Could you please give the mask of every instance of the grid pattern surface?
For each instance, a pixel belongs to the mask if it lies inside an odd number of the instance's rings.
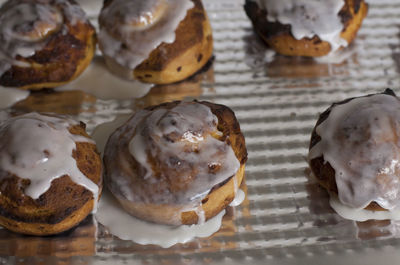
[[[41,238],[21,237],[0,229],[0,264],[132,264],[230,264],[234,262],[262,264],[267,260],[272,263],[288,264],[301,257],[307,258],[349,255],[374,249],[400,246],[399,224],[390,221],[359,223],[345,220],[333,212],[328,203],[328,195],[309,178],[309,170],[306,160],[310,135],[319,113],[326,109],[331,103],[350,97],[380,92],[389,87],[397,91],[400,85],[400,0],[371,0],[369,13],[356,40],[347,51],[345,61],[336,65],[303,58],[292,58],[276,55],[267,48],[254,33],[250,22],[244,13],[242,0],[204,0],[212,24],[214,35],[215,59],[209,70],[198,80],[202,92],[200,98],[229,106],[235,111],[246,139],[249,157],[246,169],[246,181],[242,188],[248,193],[245,202],[240,206],[229,210],[221,230],[208,239],[197,239],[190,243],[165,249],[154,246],[142,246],[110,236],[105,228],[89,219],[72,233],[53,238]],[[98,100],[94,101],[84,101],[77,117],[88,123],[89,131],[100,123],[113,120],[118,115],[130,113],[136,108],[148,103],[140,100],[134,101]],[[24,246],[32,248],[39,257],[19,254],[24,252]],[[197,93],[192,91],[184,96],[197,97]],[[53,251],[43,250],[48,245]],[[95,14],[89,13],[95,22]]]

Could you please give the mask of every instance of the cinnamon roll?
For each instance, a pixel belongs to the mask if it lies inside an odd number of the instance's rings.
[[[99,19],[100,28],[99,39],[99,45],[104,55],[109,69],[117,75],[127,79],[135,79],[146,83],[167,84],[183,80],[192,75],[202,68],[212,56],[212,30],[205,10],[200,0],[134,0],[130,1],[120,0],[105,0]]]
[[[278,53],[291,56],[304,56],[317,57],[327,55],[341,48],[349,45],[354,39],[368,11],[368,6],[364,0],[331,0],[327,1],[291,0],[246,0],[245,7],[245,11],[252,22],[255,30],[260,37],[273,49]]]
[[[347,218],[363,221],[370,219],[400,219],[400,184],[399,180],[400,174],[400,144],[398,140],[400,136],[400,101],[390,89],[383,93],[348,99],[333,105],[321,114],[312,133],[309,154],[309,161],[311,169],[317,180],[331,195],[331,205],[338,213]]]
[[[83,123],[78,123],[66,117],[47,114],[29,113],[8,119],[0,124],[0,225],[12,231],[25,234],[38,235],[48,235],[60,233],[73,227],[97,209],[97,203],[102,186],[102,171],[101,160],[94,143],[85,132],[85,127]]]
[[[122,126],[111,135],[107,143],[104,156],[105,170],[105,182],[109,189],[122,205],[124,209],[132,215],[151,222],[174,225],[202,223],[221,212],[234,199],[236,191],[242,182],[247,154],[244,138],[234,114],[228,107],[207,102],[180,102],[176,101],[147,108],[136,113]]]
[[[78,77],[89,64],[94,54],[96,42],[95,31],[93,27],[86,18],[84,12],[74,0],[8,0],[0,9],[0,85],[7,87],[17,87],[23,89],[38,90],[44,88],[53,88],[66,83]]]

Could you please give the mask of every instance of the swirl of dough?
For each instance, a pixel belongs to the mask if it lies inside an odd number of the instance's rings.
[[[247,153],[243,136],[240,131],[240,127],[233,113],[227,107],[206,102],[171,102],[146,109],[137,113],[123,126],[118,129],[110,138],[107,144],[105,154],[106,181],[113,194],[117,197],[128,212],[143,219],[159,223],[174,224],[186,224],[199,223],[216,215],[230,203],[243,178],[244,164],[247,158]]]
[[[75,226],[89,214],[97,210],[97,202],[101,193],[102,183],[102,169],[101,160],[94,143],[87,134],[83,123],[79,123],[65,116],[59,116],[48,114],[29,113],[8,119],[0,123],[0,193],[0,224],[10,230],[24,234],[43,235],[56,234]]]
[[[352,0],[327,0],[323,1],[297,0],[246,0],[244,7],[246,12],[252,23],[257,34],[273,49],[280,54],[292,56],[303,56],[318,57],[332,54],[341,49],[348,46],[355,38],[364,18],[366,17],[368,9],[368,4],[363,0],[358,1]]]
[[[208,61],[212,53],[212,41],[210,24],[200,0],[151,0],[145,1],[135,0],[131,1],[117,0],[110,0],[105,2],[99,17],[100,32],[99,37],[99,44],[110,70],[117,75],[127,79],[138,79],[143,82],[162,84],[176,82],[184,79],[198,71]],[[186,55],[185,61],[180,56],[189,51],[193,56]],[[139,74],[137,69],[145,67],[145,73]],[[158,51],[163,54],[154,54]],[[191,71],[186,72],[186,68]],[[180,67],[179,71],[175,70]]]
[[[18,87],[26,89],[39,89],[47,87],[54,87],[73,79],[79,75],[91,60],[94,50],[94,29],[88,22],[82,9],[72,0],[17,0],[15,1],[7,1],[0,9],[0,85]],[[64,56],[68,52],[71,56]]]

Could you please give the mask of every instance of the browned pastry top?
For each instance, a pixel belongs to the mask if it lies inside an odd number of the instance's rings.
[[[196,73],[208,62],[212,55],[212,30],[205,10],[200,0],[153,0],[145,1],[135,0],[128,2],[121,0],[110,0],[105,2],[99,17],[100,30],[99,35],[99,46],[105,57],[108,67],[113,73],[126,79],[136,79],[147,83],[168,84],[183,80]]]
[[[336,180],[336,172],[332,165],[322,155],[314,158],[310,159],[310,167],[319,184],[325,188],[332,196],[338,197],[338,188]],[[317,127],[321,124],[328,118],[331,113],[332,109],[338,106],[348,103],[357,98],[350,98],[334,104],[320,115],[316,125],[313,130],[309,146],[310,150],[315,146],[321,141],[321,137],[317,134]],[[382,211],[387,210],[380,206],[377,202],[372,201],[363,209],[374,211]],[[382,94],[396,97],[392,90],[387,90]],[[365,131],[365,137],[369,137],[368,131]],[[366,144],[361,139],[359,144]],[[372,94],[365,97],[371,97],[377,94]],[[391,141],[389,137],[389,139],[383,139],[386,141]],[[343,143],[347,140],[343,139]],[[357,156],[356,152],[353,156]],[[358,125],[354,124],[355,128]],[[361,178],[363,176],[358,176]]]
[[[189,103],[171,102],[156,106],[150,107],[136,114],[124,125],[117,130],[110,138],[107,144],[104,158],[107,184],[115,196],[135,202],[162,204],[189,204],[190,200],[184,195],[194,188],[196,192],[195,196],[202,192],[210,192],[208,185],[213,182],[212,178],[217,178],[218,174],[227,170],[224,166],[218,163],[219,156],[224,157],[231,147],[238,166],[244,164],[247,159],[247,153],[243,136],[240,131],[240,127],[232,111],[227,107],[207,102],[195,102]],[[148,120],[150,115],[162,110],[166,110],[163,117],[168,117],[175,108],[187,104],[201,105],[199,112],[206,106],[217,118],[217,124],[213,125],[209,119],[202,128],[196,127],[198,123],[195,119],[193,127],[188,125],[189,130],[182,135],[172,128],[187,126],[181,124],[173,124],[171,128],[167,126],[162,135],[148,131],[150,127],[137,131],[143,118]],[[200,139],[211,137],[219,142],[220,151],[210,152],[208,168],[209,175],[201,175],[203,165],[199,153],[208,152],[201,147],[213,147],[201,145]],[[156,151],[152,152],[139,153],[148,161],[138,161],[130,149],[132,141],[137,145],[149,145]],[[175,155],[171,154],[163,156],[169,152],[161,147],[157,147],[157,141],[165,141],[172,145],[180,146],[184,155]],[[236,170],[214,185],[214,189],[223,184],[236,174]],[[187,157],[199,155],[198,164],[192,164],[191,159],[185,159],[185,153]],[[212,179],[199,182],[198,178],[206,176]],[[166,118],[156,125],[163,129]],[[204,187],[193,187],[193,183],[204,183]],[[207,130],[217,125],[218,131]],[[138,134],[142,134],[138,140],[133,140]],[[174,123],[174,117],[170,121]]]
[[[305,56],[311,56],[311,57],[327,55],[331,50],[331,46],[329,42],[321,40],[319,36],[315,35],[314,37],[310,38],[305,37],[299,40],[294,38],[291,31],[293,26],[287,24],[283,24],[278,21],[270,21],[267,19],[268,11],[259,7],[256,1],[246,0],[245,6],[245,10],[248,16],[251,20],[256,31],[269,45],[279,53],[286,55]],[[355,37],[358,30],[361,25],[363,18],[367,15],[368,5],[362,0],[345,0],[344,5],[338,14],[343,25],[343,29],[340,36],[349,43],[351,43]]]
[[[17,27],[22,28],[18,33],[18,37],[6,41],[34,50],[34,55],[31,50],[28,54],[23,56],[9,51],[5,43],[7,38],[4,32],[7,28],[0,26],[0,38],[3,44],[0,48],[0,85],[11,87],[18,87],[30,89],[40,89],[43,87],[52,87],[59,83],[67,82],[74,78],[87,66],[91,59],[93,54],[95,43],[95,29],[85,17],[84,13],[74,0],[57,1],[53,0],[38,1],[34,0],[24,1],[20,0],[16,1],[12,0],[4,4],[0,10],[0,19],[7,19],[7,15],[14,10],[30,10],[26,7],[28,4],[33,11],[37,5],[47,6],[53,13],[51,21],[47,18],[40,20],[38,14],[38,21],[15,22]],[[30,23],[35,23],[34,26],[26,26]]]
[[[212,42],[212,35],[204,36],[204,32],[203,28],[206,23],[208,23],[208,19],[204,10],[201,0],[191,0],[194,4],[193,8],[189,10],[183,21],[181,21],[175,32],[176,37],[173,43],[162,43],[150,54],[149,58],[136,67],[137,70],[145,70],[152,66],[152,70],[157,71],[161,71],[165,69],[171,61],[180,56],[182,52],[187,50],[199,43],[206,37]],[[204,55],[199,54],[196,60],[201,61]],[[168,56],[163,55],[168,53]]]
[[[23,233],[41,235],[59,233],[78,224],[82,220],[92,211],[98,197],[90,190],[74,181],[67,174],[53,180],[50,187],[36,199],[26,194],[27,190],[32,184],[30,179],[23,178],[3,167],[0,170],[0,224],[11,230]],[[76,162],[76,167],[88,180],[97,185],[99,194],[101,193],[102,183],[102,166],[100,157],[93,142],[87,141],[75,142],[76,146],[71,155]],[[74,136],[83,137],[89,137],[85,131],[85,125],[82,123],[69,127],[69,133]],[[9,137],[7,128],[2,128],[1,133],[3,137]],[[24,164],[20,162],[14,162],[15,164],[27,167],[28,164]],[[2,148],[9,145],[3,141],[1,143]],[[50,157],[54,154],[48,153]],[[16,158],[20,156],[16,154]]]

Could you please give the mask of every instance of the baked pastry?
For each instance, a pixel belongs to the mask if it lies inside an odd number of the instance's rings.
[[[127,79],[136,79],[146,83],[167,84],[183,80],[199,71],[208,61],[212,55],[212,30],[205,10],[200,0],[149,0],[145,1],[139,0],[128,1],[122,0],[105,0],[99,19],[100,30],[99,37],[99,46],[103,53],[107,64],[110,70],[117,75]]]
[[[388,219],[380,213],[380,218],[369,215],[371,211],[387,211],[392,212],[391,217],[396,218],[393,214],[400,209],[400,184],[399,180],[400,174],[400,145],[398,141],[400,134],[400,101],[391,90],[387,90],[383,93],[348,99],[334,104],[320,115],[311,137],[309,156],[310,167],[320,185],[326,189],[331,196],[331,205],[333,200],[340,200],[338,206],[343,205],[348,208],[354,209],[354,213],[368,215],[364,218],[353,218],[358,220],[375,219]],[[363,212],[359,209],[369,210]],[[338,207],[334,207],[338,212]]]
[[[8,0],[0,9],[0,85],[7,87],[16,87],[24,89],[36,90],[56,87],[66,83],[78,77],[89,64],[93,57],[96,43],[95,30],[86,18],[84,12],[74,0]]]
[[[12,231],[25,234],[38,235],[47,235],[56,234],[67,230],[75,226],[93,211],[97,210],[97,203],[102,186],[102,171],[101,160],[94,143],[85,132],[85,125],[74,121],[66,117],[47,114],[30,113],[10,118],[0,124],[0,225]]]
[[[202,223],[221,212],[235,198],[235,193],[242,182],[247,154],[245,142],[238,123],[233,112],[225,106],[206,102],[182,102],[176,101],[150,107],[136,113],[122,126],[111,135],[107,143],[104,156],[105,172],[105,182],[109,189],[122,205],[124,209],[132,215],[151,222],[174,225]]]
[[[292,0],[287,1],[275,0],[246,0],[244,8],[253,25],[256,32],[270,47],[280,54],[292,56],[304,56],[317,57],[326,55],[350,44],[355,37],[368,11],[368,6],[364,0],[330,0],[326,1]]]

